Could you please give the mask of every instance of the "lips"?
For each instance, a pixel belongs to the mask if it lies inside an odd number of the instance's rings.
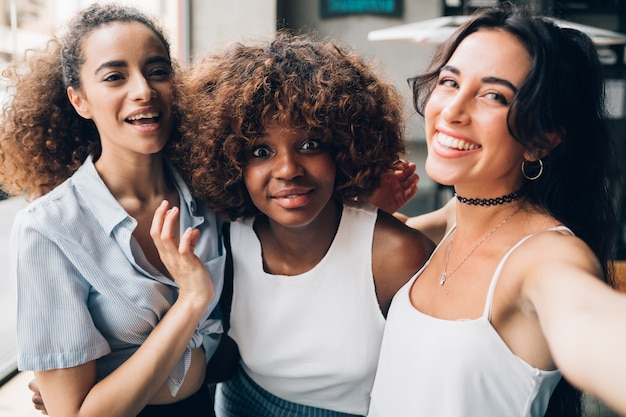
[[[470,143],[464,140],[452,137],[445,134],[441,132],[437,132],[436,139],[439,144],[445,147],[458,150],[465,151],[477,149],[481,147],[480,145]]]
[[[293,198],[297,197],[301,195],[310,193],[313,190],[309,187],[300,187],[296,188],[292,188],[281,190],[277,192],[272,193],[272,198]]]
[[[160,113],[156,112],[146,112],[142,113],[138,113],[131,116],[125,119],[125,121],[131,124],[140,125],[150,124],[157,123],[160,118]]]
[[[285,190],[272,194],[271,197],[275,202],[284,208],[298,208],[304,206],[310,201],[313,189],[308,188],[300,188],[294,189]]]

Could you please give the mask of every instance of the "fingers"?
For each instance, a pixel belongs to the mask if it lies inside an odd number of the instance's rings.
[[[151,226],[150,231],[150,235],[158,249],[161,241],[161,236],[165,219],[166,214],[169,207],[169,201],[164,200],[155,212]]]
[[[32,379],[28,384],[28,388],[32,391],[37,394],[39,393],[39,388],[36,379]]]
[[[408,178],[413,175],[416,171],[416,163],[410,162],[403,160],[398,160],[394,165],[394,172],[397,177],[401,181]]]
[[[185,256],[193,254],[194,249],[200,237],[200,231],[196,229],[188,228],[181,237],[181,241],[179,245],[179,251],[181,255]]]
[[[34,408],[39,411],[44,415],[48,415],[47,410],[42,400],[41,401],[41,397],[37,397],[37,401],[35,400],[35,396],[33,396],[33,400]]]
[[[164,245],[169,246],[172,250],[178,246],[176,239],[177,221],[179,214],[179,210],[177,207],[173,207],[166,211],[161,231],[160,238]]]
[[[179,211],[177,207],[170,208],[168,200],[164,200],[155,212],[150,230],[150,234],[155,244],[159,250],[163,249],[165,245],[176,245],[175,239],[176,233],[176,221],[178,217]]]
[[[419,176],[415,173],[416,165],[413,163],[409,163],[403,162],[402,168],[393,172],[400,185],[399,189],[397,189],[394,197],[399,205],[402,206],[416,195],[418,190],[417,188],[417,184],[419,180]]]
[[[47,415],[47,411],[44,404],[43,399],[40,394],[40,391],[36,379],[32,379],[28,384],[28,388],[34,393],[31,399],[33,403],[35,409],[42,412],[42,414]]]
[[[417,195],[418,189],[417,185],[414,183],[408,187],[404,188],[403,197],[403,199],[405,203],[407,202]]]
[[[187,228],[180,237],[180,242],[178,242],[178,220],[180,212],[179,208],[175,207],[171,207],[167,201],[163,201],[155,212],[150,230],[150,234],[158,251],[161,260],[175,281],[182,285],[189,280],[192,275],[197,272],[201,275],[208,276],[201,261],[194,252],[195,247],[200,238],[201,233],[198,229]]]

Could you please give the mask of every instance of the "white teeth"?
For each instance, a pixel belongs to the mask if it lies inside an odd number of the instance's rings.
[[[452,148],[460,150],[471,150],[476,149],[480,147],[479,145],[471,144],[463,140],[451,137],[438,131],[437,138],[438,143],[449,148]]]
[[[139,114],[129,117],[128,120],[132,121],[142,119],[155,118],[159,116],[159,113],[155,112],[149,112],[151,113]]]

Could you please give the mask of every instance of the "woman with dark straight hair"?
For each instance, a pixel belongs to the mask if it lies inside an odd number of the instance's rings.
[[[412,79],[415,109],[424,117],[428,150],[426,171],[436,182],[455,187],[455,197],[440,211],[408,219],[406,223],[427,233],[439,245],[425,266],[396,294],[389,311],[369,415],[373,417],[398,415],[451,416],[572,416],[580,414],[580,392],[571,385],[594,394],[622,413],[626,413],[626,363],[623,359],[623,347],[626,343],[626,297],[611,288],[611,268],[618,227],[616,208],[622,190],[616,167],[616,144],[608,123],[601,66],[591,38],[579,31],[557,26],[554,22],[510,6],[480,11],[440,47],[427,71]]]

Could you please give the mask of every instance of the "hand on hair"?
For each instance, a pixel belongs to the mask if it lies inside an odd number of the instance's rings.
[[[401,208],[418,193],[417,183],[420,177],[415,173],[416,164],[401,160],[396,163],[394,171],[384,174],[380,186],[369,199],[368,202],[392,214]]]

